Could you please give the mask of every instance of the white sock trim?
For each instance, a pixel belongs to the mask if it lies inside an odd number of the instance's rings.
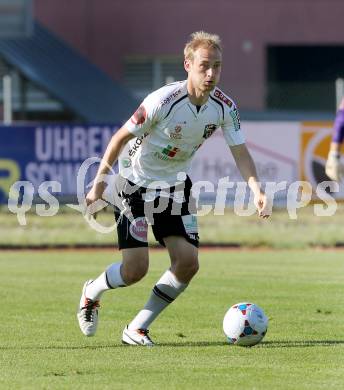
[[[122,278],[121,274],[121,270],[122,262],[117,262],[119,263],[114,263],[108,266],[105,272],[106,281],[108,285],[111,289],[119,287],[125,287],[126,285]]]
[[[179,282],[171,270],[167,270],[161,277],[158,282],[154,285],[153,290],[149,299],[143,309],[142,309],[128,326],[128,330],[143,329],[147,329],[160,313],[182,293],[189,284]]]
[[[173,300],[181,293],[183,292],[188,285],[187,283],[183,283],[179,281],[178,280],[175,275],[170,271],[172,270],[167,270],[161,277],[156,284],[153,289],[153,293],[156,288],[161,291],[165,294],[167,294],[170,299]]]

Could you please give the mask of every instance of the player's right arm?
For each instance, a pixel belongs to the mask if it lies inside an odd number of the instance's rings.
[[[344,99],[342,99],[341,103],[337,112],[334,125],[333,134],[332,140],[328,156],[326,163],[325,170],[328,177],[332,180],[337,181],[341,181],[344,177],[344,166],[340,163],[341,153],[341,146],[344,140]]]
[[[88,206],[98,200],[102,198],[105,188],[105,184],[103,180],[103,175],[107,175],[110,171],[113,165],[117,160],[120,153],[126,144],[131,139],[135,137],[135,135],[128,131],[128,129],[124,126],[113,135],[110,141],[102,158],[92,187],[86,197],[86,205]]]
[[[86,197],[86,205],[88,206],[102,198],[105,189],[104,176],[108,174],[115,162],[117,161],[120,154],[125,145],[133,138],[142,136],[151,132],[158,117],[158,112],[160,107],[159,102],[159,96],[153,93],[147,96],[139,107],[131,117],[113,136],[109,143],[102,159],[91,190],[89,192]]]

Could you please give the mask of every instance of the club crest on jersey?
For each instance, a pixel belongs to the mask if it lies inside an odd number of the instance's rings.
[[[182,139],[182,135],[181,133],[182,127],[179,125],[177,125],[176,127],[175,125],[174,132],[169,133],[169,137],[172,139]]]
[[[209,138],[214,132],[215,131],[217,127],[216,124],[210,124],[206,125],[204,130],[203,137],[205,139]]]
[[[141,105],[136,111],[131,118],[131,122],[136,125],[141,125],[145,122],[147,114],[145,109],[144,106]]]
[[[216,89],[214,93],[214,96],[221,100],[222,101],[227,105],[230,107],[232,107],[233,103],[230,99],[225,96],[220,90]]]

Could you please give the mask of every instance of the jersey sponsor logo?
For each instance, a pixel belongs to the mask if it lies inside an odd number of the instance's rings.
[[[144,106],[141,105],[136,111],[131,118],[131,122],[136,125],[141,125],[145,122],[147,114],[145,109]]]
[[[221,100],[222,101],[227,105],[230,107],[232,107],[233,103],[230,99],[225,96],[220,90],[216,89],[214,93],[214,96]]]
[[[217,128],[217,125],[215,124],[210,124],[206,125],[204,130],[203,137],[205,139],[209,138],[214,132]]]
[[[168,145],[167,147],[163,149],[161,153],[159,152],[155,152],[154,155],[157,158],[164,161],[167,161],[175,157],[175,156],[180,150],[179,148]]]
[[[235,130],[236,131],[240,130],[240,118],[238,110],[235,108],[234,110],[230,112],[230,115],[233,121],[233,123]]]
[[[171,146],[172,145],[168,145],[167,147],[162,150],[162,153],[171,158],[175,157],[175,156],[180,150],[179,148]]]
[[[167,104],[168,104],[173,100],[181,93],[181,89],[178,90],[174,92],[169,96],[162,101],[161,103],[161,107],[162,107]]]
[[[156,152],[155,151],[154,156],[157,158],[164,161],[168,161],[169,159],[169,157],[158,152]]]
[[[147,242],[147,239],[148,225],[145,217],[139,217],[135,219],[134,219],[130,225],[129,230],[130,233],[132,237],[139,241],[143,242]]]
[[[182,139],[182,135],[181,133],[182,127],[179,125],[177,125],[174,130],[174,132],[171,132],[169,135],[170,138],[173,139]]]
[[[130,148],[128,153],[129,157],[133,157],[139,149],[140,148],[144,138],[149,134],[147,133],[145,133],[141,136],[136,138],[136,139],[132,147]]]

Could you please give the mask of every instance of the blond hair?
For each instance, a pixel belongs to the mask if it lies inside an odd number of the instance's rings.
[[[204,47],[209,48],[209,47],[217,49],[222,53],[222,46],[221,41],[219,36],[215,34],[211,34],[203,31],[199,31],[191,34],[191,38],[185,46],[184,51],[184,55],[185,59],[193,60],[193,55],[196,50],[200,47]]]

